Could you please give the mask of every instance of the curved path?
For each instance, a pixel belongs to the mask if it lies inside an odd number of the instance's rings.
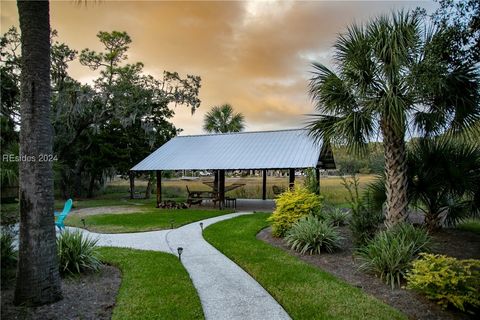
[[[204,240],[200,225],[201,221],[204,228],[214,223],[241,215],[250,214],[246,212],[224,215],[189,224],[177,229],[138,233],[116,234],[103,234],[93,233],[80,229],[85,233],[98,239],[98,245],[105,246],[125,247],[144,250],[151,250],[167,252],[177,255],[177,248],[182,246],[183,250],[181,258],[183,264],[190,276],[200,298],[206,319],[219,319],[224,320],[243,319],[260,319],[264,320],[271,319],[290,319],[287,313],[271,296],[267,291],[256,282],[253,278],[237,265]]]

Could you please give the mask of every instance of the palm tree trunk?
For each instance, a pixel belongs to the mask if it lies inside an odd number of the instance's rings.
[[[56,249],[56,237],[53,212],[54,208],[52,163],[48,161],[40,161],[40,155],[52,155],[52,127],[50,121],[50,40],[49,7],[48,1],[17,1],[21,31],[22,53],[21,94],[20,108],[21,112],[20,153],[24,157],[31,157],[19,163],[20,179],[20,224],[19,257],[17,269],[17,277],[14,300],[15,304],[40,305],[56,301],[62,298]]]
[[[407,191],[408,184],[407,177],[407,167],[405,143],[403,134],[396,133],[392,126],[383,120],[382,125],[385,161],[386,187],[386,194],[387,198],[386,205],[386,218],[385,225],[390,228],[390,227],[406,220],[408,212],[407,211],[408,202]]]

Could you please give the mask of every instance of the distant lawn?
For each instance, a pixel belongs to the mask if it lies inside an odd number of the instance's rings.
[[[188,274],[177,258],[170,254],[159,252],[117,248],[100,248],[102,260],[119,268],[122,273],[121,284],[111,319],[204,319],[202,308],[199,298]]]
[[[480,219],[476,218],[477,219],[468,219],[463,222],[459,223],[457,226],[458,229],[469,231],[473,232],[477,234],[480,234]]]
[[[234,212],[230,210],[208,210],[186,209],[152,209],[154,210],[135,213],[104,214],[84,216],[86,227],[90,231],[102,233],[124,233],[149,231],[166,229],[170,229],[172,224],[174,228],[190,223],[201,220]],[[83,228],[83,224],[79,215],[71,215],[66,220],[66,225]]]
[[[364,293],[360,290],[317,268],[306,263],[278,248],[274,247],[256,239],[256,234],[262,229],[268,226],[266,219],[269,214],[255,214],[253,215],[243,216],[220,222],[208,227],[204,232],[204,238],[239,265],[251,275],[282,305],[292,318],[301,320],[308,319],[407,319],[404,315],[395,309]]]

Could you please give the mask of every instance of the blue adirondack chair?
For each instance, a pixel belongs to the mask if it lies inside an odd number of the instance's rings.
[[[56,219],[55,223],[56,227],[58,227],[60,231],[64,229],[65,228],[64,223],[65,218],[66,218],[70,211],[72,207],[73,202],[72,199],[68,199],[65,204],[62,212],[54,212]]]

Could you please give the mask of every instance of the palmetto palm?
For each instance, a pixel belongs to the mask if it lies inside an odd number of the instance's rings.
[[[473,128],[477,127],[480,113],[478,102],[478,81],[474,67],[462,66],[452,68],[435,55],[432,45],[440,31],[422,32],[422,25],[418,15],[400,12],[394,14],[390,17],[382,16],[373,20],[366,26],[352,25],[345,34],[340,35],[335,44],[335,55],[336,73],[322,64],[314,64],[314,75],[310,83],[310,92],[320,114],[309,124],[310,134],[317,139],[330,139],[334,142],[347,144],[353,152],[362,152],[370,140],[377,138],[378,132],[382,135],[384,147],[387,200],[386,205],[386,225],[391,226],[404,220],[407,214],[407,168],[405,146],[405,133],[410,128],[420,130],[428,135],[444,132],[445,127],[450,132],[457,132],[466,127]]]
[[[434,139],[417,139],[413,141],[407,153],[408,173],[408,187],[409,201],[417,205],[418,209],[424,213],[426,227],[432,231],[441,228],[443,224],[454,225],[460,220],[464,218],[477,215],[480,211],[480,151],[480,145],[476,144],[470,144],[457,140],[450,141],[441,137]],[[381,207],[385,199],[385,186],[383,176],[369,185],[368,190],[375,207]]]
[[[244,129],[244,118],[243,114],[239,113],[235,113],[231,105],[225,104],[221,106],[215,106],[205,115],[204,120],[204,124],[203,129],[208,132],[215,133],[240,132]]]
[[[52,155],[52,129],[50,115],[51,92],[50,85],[50,34],[49,1],[22,1],[18,0],[18,5],[22,50],[21,81],[20,90],[21,94],[20,105],[21,122],[20,141],[20,154],[32,160],[19,161],[20,217],[19,258],[17,266],[17,276],[14,301],[16,304],[31,305],[40,305],[53,302],[62,298],[61,288],[56,251],[56,236],[53,211],[54,207],[54,190],[52,162],[42,161],[41,155]]]

